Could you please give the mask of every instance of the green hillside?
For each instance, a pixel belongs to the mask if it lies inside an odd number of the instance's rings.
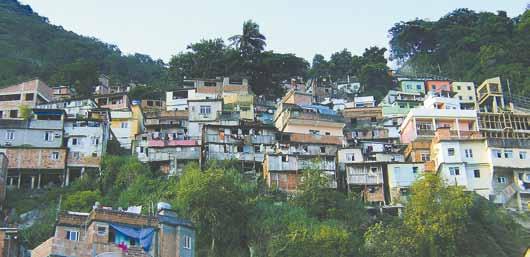
[[[102,42],[95,38],[84,37],[58,26],[50,24],[47,18],[40,16],[32,10],[30,6],[21,4],[16,0],[0,0],[0,86],[4,86],[31,78],[38,77],[46,81],[51,85],[58,84],[76,84],[81,94],[86,93],[87,88],[96,80],[99,73],[108,74],[111,78],[112,83],[124,83],[133,82],[140,83],[159,84],[161,78],[165,78],[166,69],[163,62],[142,54],[124,55],[117,46]]]
[[[510,81],[512,91],[516,94],[530,96],[530,10],[526,10],[523,14],[513,18],[508,17],[506,12],[500,10],[496,13],[484,12],[477,12],[466,9],[458,9],[434,21],[419,19],[397,23],[389,30],[390,36],[391,58],[404,64],[401,70],[406,73],[421,74],[425,73],[444,76],[454,80],[467,81],[474,81],[481,83],[484,79],[499,76]]]

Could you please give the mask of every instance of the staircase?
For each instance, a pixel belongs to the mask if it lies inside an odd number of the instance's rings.
[[[149,257],[149,256],[141,247],[137,246],[130,246],[127,251],[126,256],[131,257]]]

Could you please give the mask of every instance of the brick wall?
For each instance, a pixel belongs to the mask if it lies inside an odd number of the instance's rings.
[[[66,153],[66,149],[62,148],[7,148],[6,153],[9,161],[8,168],[11,169],[65,169]],[[56,160],[52,159],[52,152],[59,152],[59,158]]]
[[[132,225],[143,226],[147,226],[158,227],[158,220],[154,217],[123,212],[101,209],[96,209],[90,213],[90,220],[103,221],[109,223],[113,222]]]

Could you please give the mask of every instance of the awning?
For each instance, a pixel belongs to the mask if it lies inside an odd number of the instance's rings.
[[[154,228],[140,228],[122,225],[115,224],[111,223],[110,226],[119,232],[131,238],[139,240],[140,244],[144,251],[148,252],[150,249],[153,240],[154,232]]]

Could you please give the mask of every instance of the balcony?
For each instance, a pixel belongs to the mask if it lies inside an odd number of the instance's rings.
[[[382,176],[376,175],[378,174],[360,173],[349,173],[347,176],[347,180],[348,184],[357,185],[373,185],[382,184],[383,180]]]
[[[150,162],[166,161],[177,160],[198,160],[200,156],[200,151],[196,150],[198,151],[182,151],[169,153],[167,152],[159,152],[149,153],[149,154],[146,159]]]
[[[417,132],[417,136],[426,137],[433,137],[435,135],[435,131],[434,130],[422,129],[417,129],[416,132]]]
[[[205,157],[209,160],[233,160],[258,162],[262,162],[264,159],[264,154],[262,153],[244,153],[238,152],[234,153],[214,152],[208,152]]]
[[[435,134],[434,141],[437,142],[441,140],[450,140],[469,139],[483,139],[483,137],[479,131],[462,131],[452,130],[448,128],[438,128],[435,132]]]
[[[167,147],[171,147],[184,146],[184,147],[189,146],[198,146],[197,140],[191,139],[187,140],[148,140],[148,147],[159,148]]]
[[[330,115],[318,113],[305,112],[297,111],[290,111],[288,116],[290,120],[291,119],[305,120],[314,121],[326,121],[331,122],[344,123],[344,121],[343,117],[336,115]]]

